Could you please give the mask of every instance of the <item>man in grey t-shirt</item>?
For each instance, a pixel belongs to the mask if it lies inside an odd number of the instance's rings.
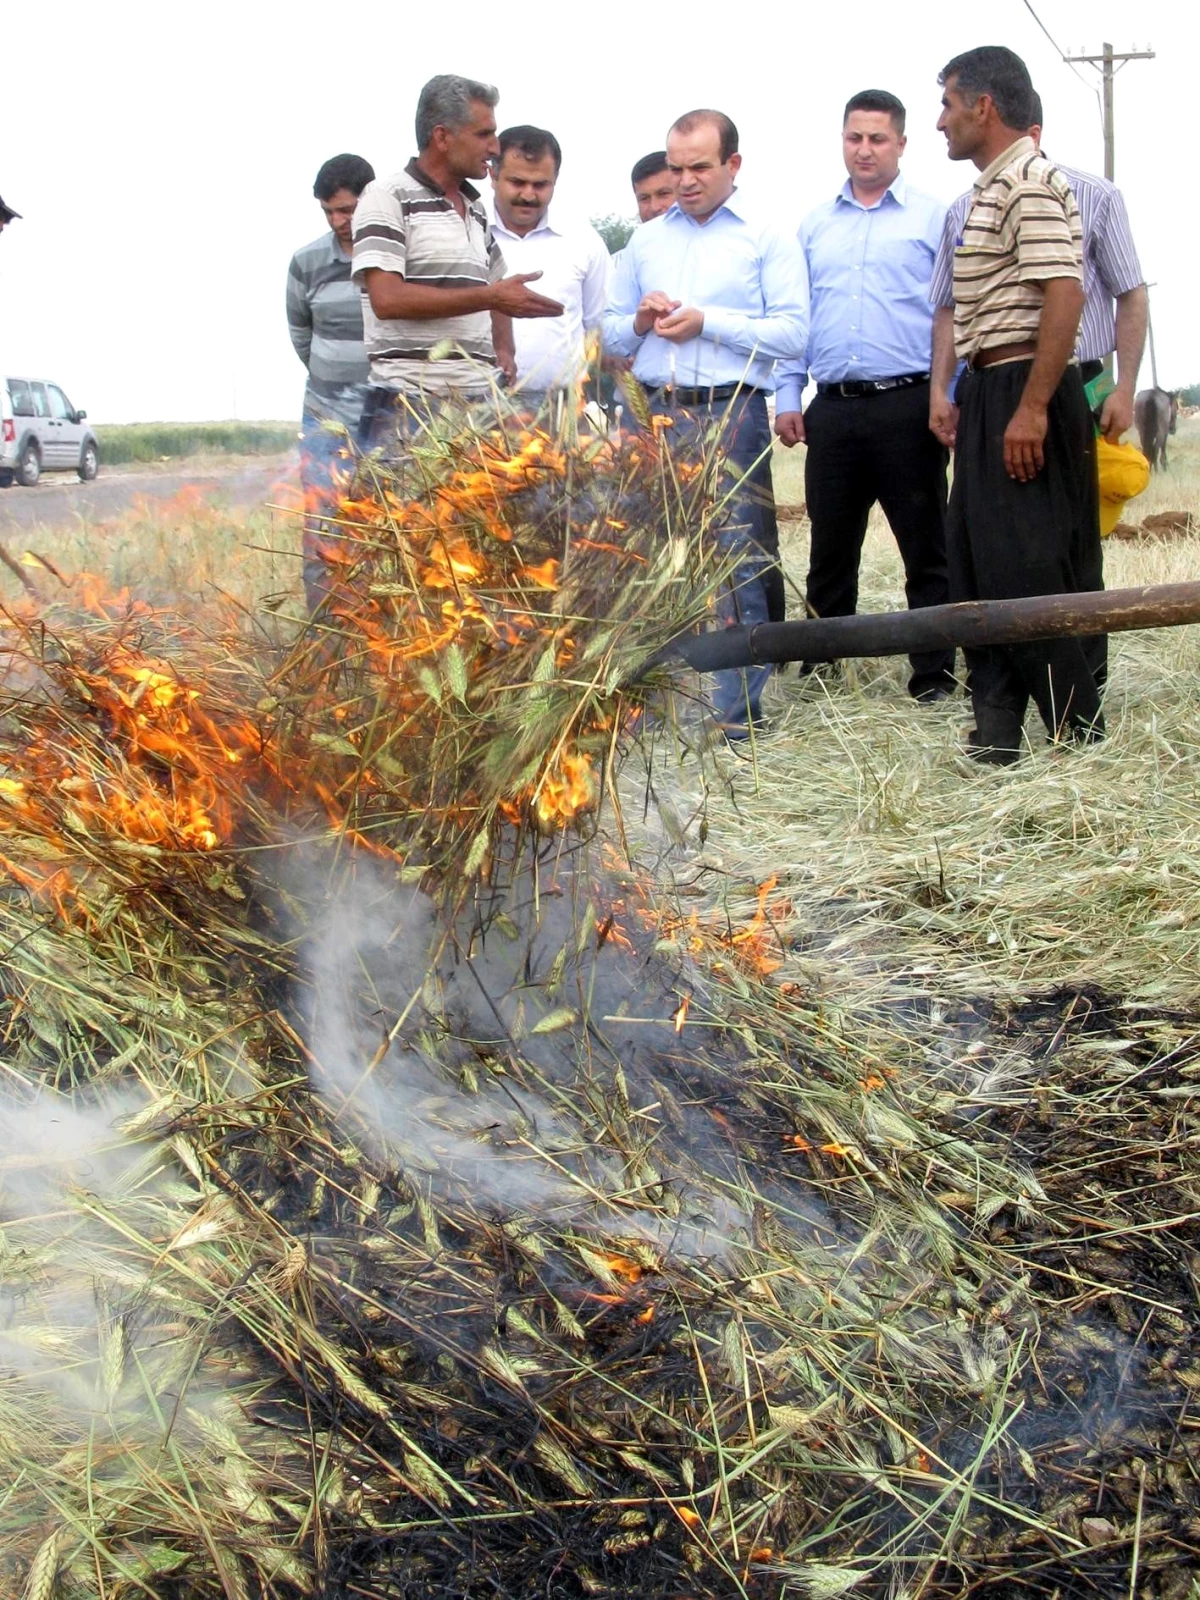
[[[351,280],[352,222],[360,194],[374,178],[373,167],[358,155],[340,154],[322,164],[313,187],[330,230],[295,253],[289,267],[286,298],[288,329],[294,347],[308,374],[302,411],[301,476],[306,512],[303,535],[304,581],[309,608],[314,611],[326,597],[328,582],[326,555],[334,536],[323,518],[334,508],[339,474],[350,474],[346,439],[356,437],[368,391],[368,365],[363,336],[361,297]],[[330,424],[340,424],[344,432],[337,432]]]

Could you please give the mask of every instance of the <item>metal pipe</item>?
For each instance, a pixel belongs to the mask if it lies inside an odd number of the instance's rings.
[[[678,656],[700,672],[799,661],[826,662],[847,657],[873,657],[952,648],[978,648],[1068,636],[1087,636],[1200,622],[1200,581],[1128,589],[969,602],[894,612],[767,623],[679,636],[647,665],[647,669]]]

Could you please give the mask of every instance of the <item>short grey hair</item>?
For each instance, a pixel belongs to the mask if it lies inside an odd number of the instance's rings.
[[[496,87],[455,74],[442,74],[430,79],[422,89],[418,102],[415,127],[418,151],[426,149],[432,140],[434,129],[440,125],[452,130],[465,126],[470,120],[472,103],[481,103],[493,108],[498,104],[499,93]]]

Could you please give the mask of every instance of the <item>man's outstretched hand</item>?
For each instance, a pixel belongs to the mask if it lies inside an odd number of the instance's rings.
[[[491,286],[491,310],[516,318],[558,317],[564,313],[563,305],[528,288],[528,284],[542,277],[540,270],[531,273],[517,274],[499,281]]]

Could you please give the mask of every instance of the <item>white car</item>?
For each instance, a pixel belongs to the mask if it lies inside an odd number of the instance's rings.
[[[43,471],[73,469],[85,483],[97,477],[100,449],[94,432],[86,424],[86,411],[76,410],[60,387],[48,381],[9,376],[0,380],[0,487],[9,487],[14,481],[30,488],[37,484]]]

